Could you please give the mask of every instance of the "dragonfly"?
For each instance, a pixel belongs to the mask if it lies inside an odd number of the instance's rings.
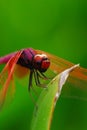
[[[3,105],[6,98],[8,92],[9,86],[13,89],[15,85],[14,84],[14,73],[15,73],[17,77],[21,79],[22,78],[27,75],[29,75],[29,80],[28,88],[29,92],[32,86],[33,86],[32,79],[34,78],[36,85],[40,87],[46,87],[45,85],[41,83],[41,79],[46,80],[50,79],[45,74],[46,71],[51,70],[55,75],[70,67],[74,65],[74,64],[66,60],[56,56],[44,51],[38,50],[31,48],[26,48],[9,54],[4,56],[0,57],[0,64],[6,64],[2,71],[1,70],[0,77],[0,106],[2,106]],[[86,89],[87,81],[87,69],[80,67],[78,68],[77,68],[72,72],[71,73],[70,77],[68,81],[69,82],[76,85],[81,87],[85,86]],[[17,68],[19,69],[16,69]]]

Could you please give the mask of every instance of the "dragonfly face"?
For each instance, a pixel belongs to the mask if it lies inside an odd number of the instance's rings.
[[[39,55],[41,54],[38,54],[34,56],[33,63],[34,68],[40,71],[40,72],[44,72],[49,68],[50,64],[50,62],[47,56],[43,54]]]

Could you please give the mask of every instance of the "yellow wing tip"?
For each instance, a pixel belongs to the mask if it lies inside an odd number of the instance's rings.
[[[1,90],[0,93],[0,112],[4,104],[4,101],[5,99],[3,94]]]

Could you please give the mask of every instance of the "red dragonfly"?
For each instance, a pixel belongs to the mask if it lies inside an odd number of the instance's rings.
[[[9,86],[14,87],[14,73],[16,72],[17,77],[21,78],[27,75],[29,72],[28,70],[30,70],[29,78],[29,83],[28,87],[30,91],[30,89],[32,85],[32,78],[34,77],[36,85],[41,87],[45,87],[44,85],[40,83],[40,78],[44,79],[48,79],[44,74],[48,69],[52,70],[55,74],[59,73],[68,68],[74,65],[74,64],[70,62],[58,57],[48,53],[40,50],[36,50],[31,48],[26,48],[28,49],[23,49],[16,52],[14,52],[5,56],[1,57],[0,58],[0,64],[6,64],[0,75],[0,105],[1,107],[4,101],[5,101]],[[76,69],[72,72],[70,77],[68,81],[74,84],[81,86],[86,84],[87,86],[87,69],[85,69],[80,67]],[[17,68],[19,69],[16,69]]]

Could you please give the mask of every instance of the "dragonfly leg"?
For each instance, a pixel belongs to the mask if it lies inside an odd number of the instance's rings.
[[[45,80],[49,80],[53,78],[54,77],[50,77],[50,78],[46,76],[46,75],[41,72],[39,72],[37,71],[39,77]]]
[[[32,85],[33,72],[33,70],[30,71],[29,82],[28,89],[30,92],[30,89]]]
[[[41,84],[39,78],[39,76],[36,70],[34,72],[34,76],[36,84],[38,87],[47,88],[46,85],[47,84]]]

